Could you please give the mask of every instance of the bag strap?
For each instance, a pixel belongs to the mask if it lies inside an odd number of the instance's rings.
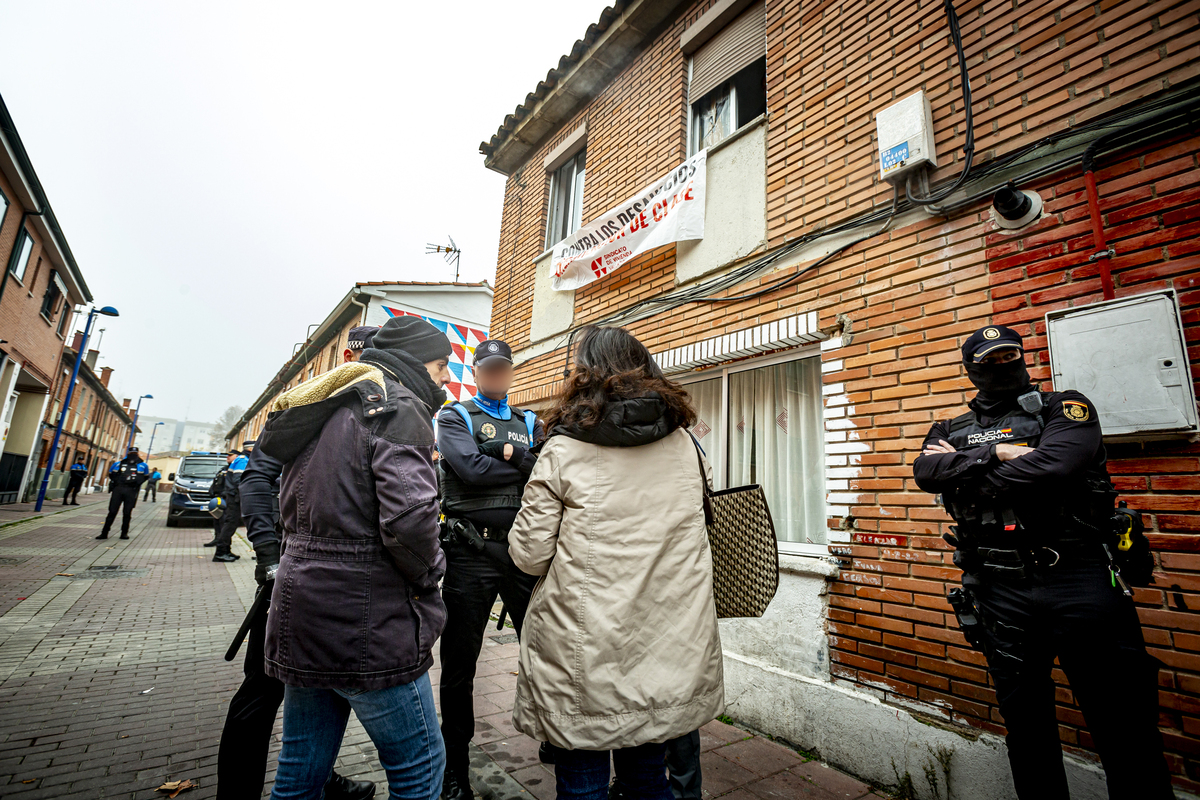
[[[710,499],[712,492],[708,484],[707,476],[704,468],[703,451],[697,439],[692,434],[688,429],[688,434],[692,441],[696,449],[697,459],[701,479],[703,494],[703,503],[706,525],[712,525],[714,521],[714,515]]]

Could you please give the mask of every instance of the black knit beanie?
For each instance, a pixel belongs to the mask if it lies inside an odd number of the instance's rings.
[[[380,350],[399,350],[407,353],[423,363],[450,357],[452,350],[450,342],[446,335],[424,319],[413,316],[400,316],[389,319],[375,335],[370,347]]]

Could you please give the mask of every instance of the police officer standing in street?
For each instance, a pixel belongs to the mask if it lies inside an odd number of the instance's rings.
[[[69,472],[69,482],[63,498],[63,505],[78,505],[78,493],[82,487],[88,473],[84,454],[80,453],[76,455],[75,461],[71,466]]]
[[[210,498],[215,499],[220,498],[223,503],[223,498],[225,482],[229,467],[240,454],[237,450],[233,450],[226,454],[226,465],[221,468],[212,479],[209,490]],[[219,543],[222,526],[221,518],[224,513],[222,509],[221,513],[213,513],[213,539],[203,544],[204,547],[214,547]]]
[[[234,457],[225,472],[221,495],[225,513],[219,518],[220,528],[215,540],[216,551],[212,560],[216,562],[232,562],[240,558],[231,552],[232,538],[238,526],[242,524],[242,520],[239,493],[239,484],[248,462],[248,456],[255,443],[252,439],[243,442],[243,450]]]
[[[448,617],[441,641],[440,703],[447,764],[442,796],[448,800],[469,800],[472,796],[468,773],[468,746],[474,732],[473,679],[491,609],[499,593],[519,636],[536,578],[517,570],[508,554],[507,535],[519,510],[524,486],[537,459],[530,449],[544,438],[542,426],[533,412],[510,407],[506,398],[514,376],[510,345],[495,339],[480,343],[474,351],[473,368],[477,390],[476,398],[444,408],[438,416],[438,464],[447,570],[442,589]]]
[[[1115,507],[1096,407],[1078,391],[1042,393],[1030,381],[1020,335],[1005,326],[987,326],[970,335],[961,350],[968,377],[978,391],[964,415],[934,424],[912,469],[919,488],[940,495],[956,524],[945,538],[956,550],[953,561],[963,570],[963,588],[952,590],[949,597],[965,637],[984,652],[1007,730],[1008,757],[1019,798],[1069,798],[1059,736],[1052,668],[1056,657],[1067,676],[1104,767],[1110,798],[1173,798],[1158,722],[1157,663],[1146,651],[1140,623],[1125,583],[1149,583],[1149,555],[1136,513]],[[1141,540],[1143,562],[1124,560],[1133,532]]]
[[[101,534],[95,538],[99,540],[107,539],[119,509],[123,506],[122,523],[120,538],[127,540],[132,512],[137,502],[139,489],[142,483],[149,478],[149,469],[141,459],[137,447],[129,447],[125,458],[113,464],[109,471],[109,490],[111,494],[107,516]]]

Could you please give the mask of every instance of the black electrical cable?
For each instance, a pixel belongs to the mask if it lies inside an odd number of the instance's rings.
[[[965,182],[972,167],[974,151],[974,138],[972,104],[972,97],[958,17],[952,0],[945,0],[944,7],[959,64],[962,95],[965,111],[966,142],[964,148],[964,166],[958,178],[950,185],[934,194],[924,197],[914,194],[911,171],[906,179],[906,194],[909,201],[917,205],[933,205],[945,199]]]
[[[883,224],[878,230],[858,238],[839,247],[822,257],[812,264],[786,277],[753,292],[747,294],[714,298],[701,298],[697,302],[719,303],[741,301],[761,297],[798,282],[803,275],[818,268],[851,247],[857,244],[884,233],[890,226],[895,216],[898,206],[899,188],[897,184],[894,188],[891,207]]]

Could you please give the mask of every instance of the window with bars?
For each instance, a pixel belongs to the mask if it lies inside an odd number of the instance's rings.
[[[827,544],[824,468],[824,436],[819,356],[808,356],[776,363],[740,364],[719,370],[684,384],[700,417],[692,431],[702,445],[713,468],[716,489],[755,484],[763,486],[781,546],[785,549]]]

